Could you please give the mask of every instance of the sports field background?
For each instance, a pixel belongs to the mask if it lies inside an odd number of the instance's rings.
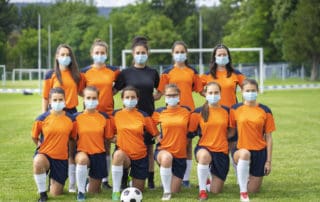
[[[276,123],[277,130],[273,134],[273,155],[271,176],[265,177],[260,193],[250,195],[251,201],[320,201],[320,106],[320,89],[268,91],[258,97],[258,101],[269,106],[272,110]],[[31,139],[31,129],[33,121],[41,113],[41,96],[37,94],[27,96],[20,94],[0,94],[0,201],[36,201],[38,196],[32,173],[32,158],[35,146]],[[234,175],[234,171],[231,167],[224,190],[220,195],[209,194],[209,201],[239,201],[239,189]],[[196,165],[194,161],[191,177],[192,189],[183,189],[181,193],[173,195],[172,201],[197,201],[197,182]],[[143,195],[145,201],[160,201],[162,190],[159,186],[160,180],[158,167],[156,164],[155,177],[157,189],[153,191],[147,190]],[[111,201],[111,190],[105,190],[100,194],[87,196],[87,201]],[[65,189],[65,194],[54,198],[49,195],[49,201],[75,201],[75,194],[66,193],[67,183]],[[12,83],[8,82],[8,88],[13,87],[28,86],[33,87],[37,82]],[[195,94],[194,98],[199,107],[205,99]],[[120,107],[119,95],[115,96],[116,108]],[[163,100],[156,102],[156,106],[163,106]],[[194,145],[198,139],[194,138]],[[289,80],[287,84],[293,84]]]

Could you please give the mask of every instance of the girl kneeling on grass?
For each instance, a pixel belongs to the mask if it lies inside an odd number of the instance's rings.
[[[240,189],[240,201],[249,201],[248,192],[258,192],[262,183],[263,177],[265,175],[269,175],[271,171],[272,149],[272,138],[271,134],[275,129],[275,125],[271,110],[266,106],[257,102],[258,83],[252,79],[247,79],[243,81],[242,92],[244,102],[233,105],[230,111],[230,126],[233,128],[237,127],[238,133],[237,151],[234,153],[233,158],[237,165],[237,176]]]
[[[77,153],[75,157],[76,165],[76,179],[78,190],[77,200],[81,201],[85,200],[85,195],[86,183],[89,167],[89,177],[88,192],[92,193],[96,193],[100,192],[101,182],[104,177],[106,177],[107,170],[106,165],[106,157],[105,141],[112,139],[113,135],[113,125],[111,120],[107,114],[97,110],[99,93],[97,88],[92,86],[87,86],[84,90],[84,104],[85,110],[81,113],[77,114],[75,118],[76,122],[76,127],[78,136],[77,141]]]
[[[229,120],[229,108],[220,105],[219,103],[221,96],[221,88],[219,84],[215,82],[209,82],[204,89],[204,94],[207,100],[203,106],[197,109],[192,113],[189,127],[189,131],[194,132],[198,132],[200,137],[199,141],[195,149],[195,154],[198,164],[197,168],[199,188],[199,200],[205,200],[209,197],[206,192],[206,185],[207,177],[211,171],[212,179],[210,187],[210,191],[214,193],[219,193],[222,191],[229,169],[228,142]],[[233,134],[231,130],[229,134]]]
[[[176,84],[167,84],[164,91],[166,105],[168,106],[157,109],[154,113],[152,117],[155,123],[160,125],[162,133],[158,139],[159,143],[157,145],[155,153],[155,159],[160,166],[160,176],[164,191],[162,200],[171,200],[171,193],[175,193],[180,191],[182,181],[186,170],[187,148],[187,142],[188,127],[190,115],[190,109],[179,105],[180,95],[180,91]]]
[[[152,120],[145,112],[141,111],[136,108],[139,97],[138,90],[131,86],[127,86],[122,90],[121,97],[124,105],[123,109],[117,110],[114,113],[114,121],[116,132],[116,149],[113,155],[112,166],[112,175],[113,187],[112,200],[116,201],[120,200],[120,192],[121,180],[123,173],[123,168],[131,168],[130,176],[132,177],[132,185],[142,191],[144,190],[145,179],[147,178],[149,173],[148,171],[149,165],[148,160],[147,147],[144,142],[144,134],[145,130],[153,136],[157,136],[159,132]]]
[[[63,194],[63,188],[68,175],[68,146],[69,138],[75,138],[76,134],[74,128],[74,122],[72,116],[63,110],[65,106],[65,94],[62,88],[57,87],[51,89],[49,93],[49,98],[50,110],[40,115],[33,124],[32,133],[32,138],[37,147],[33,161],[33,168],[34,178],[40,195],[39,202],[44,202],[48,199],[46,185],[46,174],[49,170],[50,184],[50,192],[53,196]]]

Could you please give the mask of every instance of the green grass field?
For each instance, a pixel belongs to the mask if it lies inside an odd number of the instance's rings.
[[[319,88],[312,90],[270,91],[258,96],[259,101],[269,106],[272,110],[275,118],[277,130],[273,135],[274,144],[273,153],[272,170],[271,175],[265,178],[260,193],[250,195],[251,201],[320,201],[320,176],[319,172],[320,164],[320,154],[319,150],[320,144],[320,106],[319,108],[320,92]],[[32,170],[32,158],[35,147],[31,139],[31,127],[34,120],[41,110],[41,98],[38,94],[27,96],[16,94],[0,94],[0,182],[0,201],[36,201],[38,197],[36,186],[33,179]],[[239,189],[235,178],[233,169],[231,168],[227,179],[223,193],[217,195],[209,194],[209,201],[239,201]],[[191,177],[192,185],[192,189],[183,189],[181,193],[174,195],[172,201],[197,201],[197,189],[196,164],[194,163]],[[153,191],[147,190],[143,195],[145,201],[160,201],[162,190],[159,186],[159,173],[158,166],[155,166],[157,189]],[[88,195],[87,201],[111,201],[111,190],[104,191],[100,194],[94,195]],[[49,201],[75,201],[75,194],[66,193],[64,195],[54,198],[49,195]],[[198,107],[203,102],[203,98],[195,95],[195,99]],[[159,106],[163,105],[163,101],[159,101],[155,104]],[[116,98],[118,108],[120,105],[118,95]],[[197,138],[192,142],[197,143]]]

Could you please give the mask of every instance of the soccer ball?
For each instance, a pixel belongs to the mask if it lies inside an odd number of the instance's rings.
[[[122,201],[120,202],[141,202],[143,197],[142,196],[142,192],[138,189],[134,187],[129,187],[125,189],[124,189],[121,194],[120,200]]]

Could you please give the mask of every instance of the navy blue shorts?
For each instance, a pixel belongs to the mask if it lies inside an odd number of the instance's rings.
[[[49,178],[50,178],[54,180],[63,185],[64,185],[66,180],[68,176],[68,160],[61,160],[53,159],[50,157],[46,155],[47,158],[50,164],[49,173]]]
[[[154,138],[150,133],[146,132],[144,132],[144,141],[145,145],[151,145],[155,144],[155,142]]]
[[[183,179],[186,169],[187,165],[186,167],[186,158],[173,158],[172,167],[172,171],[173,175],[174,175],[179,178],[182,179]],[[154,154],[154,158],[157,162],[157,156],[161,150],[156,149]]]
[[[89,176],[92,178],[97,179],[101,179],[107,176],[106,159],[106,154],[104,151],[103,153],[88,155],[90,162]]]
[[[265,175],[264,170],[265,163],[267,158],[267,150],[265,147],[265,149],[258,151],[250,150],[251,155],[250,164],[250,174],[253,176],[257,177],[261,177]]]
[[[196,155],[196,154],[200,149],[204,149],[208,151],[210,153],[212,161],[211,160],[210,166],[209,164],[211,174],[212,174],[218,177],[222,180],[225,181],[229,170],[229,166],[230,162],[229,157],[228,155],[222,152],[212,152],[207,149],[208,148],[202,147],[197,145],[194,151],[195,157]]]
[[[131,163],[130,176],[134,178],[143,180],[147,178],[149,175],[149,165],[148,156],[145,157],[141,159],[135,160],[131,160]]]

